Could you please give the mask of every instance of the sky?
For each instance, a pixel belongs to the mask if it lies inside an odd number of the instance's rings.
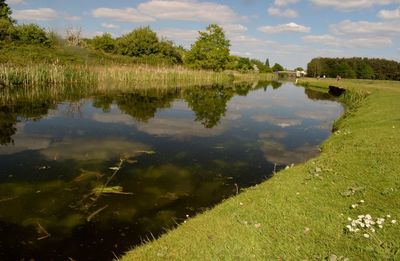
[[[231,42],[231,54],[253,58],[264,61],[268,58],[271,66],[276,62],[291,70],[299,66],[306,68],[307,63],[314,57],[377,57],[400,61],[400,0],[238,0],[234,1],[218,0],[116,0],[112,1],[98,0],[71,0],[67,1],[55,0],[6,0],[13,11],[13,17],[20,23],[36,23],[47,29],[64,34],[67,28],[80,28],[84,37],[92,37],[107,32],[117,37],[127,33],[140,26],[149,26],[161,36],[189,49],[198,36],[198,31],[204,31],[208,24],[216,23],[223,27],[227,37]]]

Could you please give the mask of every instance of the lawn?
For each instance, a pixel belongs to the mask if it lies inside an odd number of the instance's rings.
[[[120,260],[301,260],[400,260],[400,134],[400,82],[351,80],[330,80],[302,79],[300,83],[315,87],[326,88],[331,84],[349,89],[349,95],[342,100],[347,101],[348,109],[345,115],[335,123],[335,132],[323,145],[319,156],[304,163],[277,173],[270,179],[256,186],[247,189],[209,210],[192,218],[155,240],[137,247],[123,256]],[[367,93],[367,97],[360,102],[361,95],[352,95],[351,93]]]

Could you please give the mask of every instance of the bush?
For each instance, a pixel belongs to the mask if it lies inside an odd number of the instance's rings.
[[[50,45],[50,41],[44,29],[39,26],[35,24],[22,24],[24,25],[19,25],[15,27],[16,31],[16,37],[18,41],[24,44],[39,44],[43,45],[48,46]]]
[[[101,50],[108,53],[112,53],[116,51],[116,40],[112,38],[111,34],[107,33],[105,33],[101,36],[96,36],[90,43],[93,47],[93,48],[97,50]]]
[[[152,55],[159,53],[159,41],[155,32],[154,32],[148,27],[139,27],[131,32],[117,39],[117,51],[119,54],[138,57]]]

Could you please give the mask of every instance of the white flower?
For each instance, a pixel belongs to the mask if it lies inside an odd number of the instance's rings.
[[[375,229],[373,228],[370,229],[372,233],[375,233]]]
[[[363,234],[363,235],[365,238],[369,238],[370,237],[369,234],[365,234],[367,233]]]
[[[393,224],[396,224],[398,222],[395,220],[391,220],[392,225]]]
[[[353,204],[352,203],[351,208],[355,208],[359,205],[357,204]]]
[[[364,200],[360,200],[360,203],[365,203],[365,201]]]
[[[348,221],[352,221],[352,220],[349,216],[348,219],[347,217]]]
[[[381,230],[383,227],[382,225],[378,225],[378,226]]]
[[[370,220],[371,219],[372,219],[371,215],[367,214],[365,217],[365,218]]]
[[[392,216],[390,215],[385,216],[388,218],[389,218]]]

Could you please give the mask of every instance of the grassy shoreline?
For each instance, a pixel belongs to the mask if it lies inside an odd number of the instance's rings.
[[[330,85],[340,86],[355,92],[368,93],[364,100],[353,96],[345,98],[349,105],[346,114],[335,123],[336,132],[322,145],[322,152],[317,158],[278,173],[267,181],[249,189],[186,222],[158,239],[138,247],[124,255],[121,260],[274,260],[278,259],[301,260],[400,260],[400,200],[399,164],[400,160],[400,114],[398,110],[400,103],[400,82],[347,80],[342,81],[305,79],[299,83],[326,89]],[[346,227],[350,222],[347,218],[356,219],[360,215],[370,214],[373,219],[386,218],[382,228],[376,228],[376,232],[363,228],[359,233],[350,232]]]
[[[178,66],[172,67],[160,67],[140,65],[134,66],[115,65],[109,66],[102,65],[94,66],[45,64],[21,66],[15,66],[0,64],[0,84],[5,87],[15,88],[19,87],[28,88],[32,88],[45,86],[49,87],[64,88],[65,85],[80,84],[87,84],[92,86],[97,89],[121,88],[122,85],[128,88],[134,87],[139,88],[146,88],[150,86],[158,86],[159,88],[180,87],[199,85],[222,84],[232,82],[248,81],[273,80],[275,76],[271,74],[265,74],[249,73],[245,74],[234,72],[216,72],[200,70],[193,70]]]

